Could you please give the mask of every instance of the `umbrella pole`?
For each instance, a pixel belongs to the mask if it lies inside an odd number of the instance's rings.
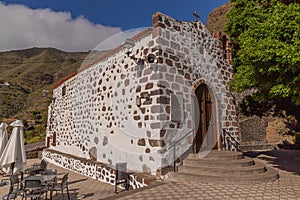
[[[11,175],[13,175],[13,171],[15,163],[14,161],[12,164],[11,162]]]

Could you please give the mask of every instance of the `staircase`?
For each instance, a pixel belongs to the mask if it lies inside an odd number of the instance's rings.
[[[188,181],[208,183],[209,182],[214,182],[222,184],[251,184],[262,183],[277,180],[279,177],[277,171],[272,168],[267,167],[260,163],[256,162],[250,158],[244,157],[241,152],[225,151],[221,151],[213,150],[205,157],[201,159],[200,158],[199,154],[189,154],[187,158],[184,160],[182,165],[178,167],[178,172],[173,172],[169,173],[169,180],[174,181]]]

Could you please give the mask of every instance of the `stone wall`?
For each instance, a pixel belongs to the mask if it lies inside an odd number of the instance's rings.
[[[64,168],[71,170],[75,172],[92,178],[109,184],[115,185],[115,169],[106,165],[105,164],[89,160],[55,151],[51,150],[44,149],[43,153],[43,157],[49,162]],[[141,178],[134,174],[129,174],[129,183],[132,189],[135,189],[147,186],[150,182],[149,178]]]
[[[241,141],[242,145],[260,145],[265,144],[267,143],[266,136],[266,129],[268,125],[268,119],[265,117],[253,116],[253,117],[245,119],[246,120],[240,121]]]
[[[34,143],[25,145],[26,157],[27,159],[38,158],[42,158],[42,152],[45,147],[46,147],[45,145],[45,141],[41,141],[41,142]]]
[[[212,122],[214,128],[211,132],[217,139],[223,128],[231,133],[233,137],[238,138],[238,130],[233,99],[228,89],[227,83],[232,78],[233,72],[231,65],[223,57],[224,52],[220,48],[221,42],[213,38],[201,22],[181,22],[161,13],[155,13],[153,17],[153,27],[145,30],[131,39],[136,43],[132,53],[138,58],[147,57],[150,53],[155,55],[158,63],[139,65],[127,56],[121,46],[103,55],[95,62],[82,68],[63,82],[56,85],[53,94],[53,101],[49,108],[47,135],[47,144],[50,149],[114,166],[118,162],[127,162],[130,170],[155,174],[159,169],[172,165],[174,159],[172,145],[186,134],[191,133],[182,139],[176,146],[176,153],[179,157],[191,148],[196,130],[194,112],[195,89],[202,84],[206,84],[210,91],[214,104]],[[51,155],[47,157],[58,162],[60,161]]]
[[[183,96],[184,100],[183,108],[185,121],[182,124],[183,133],[193,128],[193,121],[192,110],[194,106],[191,100],[194,96],[195,90],[200,84],[207,84],[216,102],[216,110],[217,114],[215,123],[219,124],[219,131],[223,128],[237,137],[238,132],[236,114],[233,98],[228,89],[227,83],[232,78],[233,72],[230,63],[225,61],[224,56],[224,51],[221,50],[222,42],[213,38],[201,22],[181,22],[164,15],[157,13],[153,18],[153,26],[156,27],[153,32],[154,35],[159,35],[158,39],[160,46],[159,62],[167,68],[163,71],[164,77],[161,78],[165,80],[161,85],[165,88],[171,89],[171,91],[162,92],[167,98],[172,94]],[[172,124],[173,130],[169,127],[165,128],[160,127],[166,134],[164,135],[167,140],[178,140],[183,134],[174,134],[174,129],[178,132],[178,124]],[[192,141],[188,137],[187,141]],[[188,143],[182,146],[188,146]]]

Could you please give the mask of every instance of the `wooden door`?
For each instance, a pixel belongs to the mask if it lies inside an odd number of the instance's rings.
[[[195,99],[194,104],[195,110],[194,108],[195,115],[194,120],[195,118],[195,126],[196,134],[194,140],[194,152],[197,153],[207,140],[205,140],[206,135],[211,122],[212,112],[212,103],[211,96],[207,87],[205,84],[202,84],[196,89],[195,94]]]

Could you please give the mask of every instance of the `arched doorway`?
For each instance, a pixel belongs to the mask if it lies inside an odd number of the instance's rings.
[[[195,135],[193,143],[193,149],[195,153],[199,152],[201,148],[212,149],[210,148],[216,147],[216,141],[217,143],[215,128],[215,117],[213,116],[215,111],[212,99],[212,97],[206,84],[201,84],[196,88],[195,92],[194,105],[194,127]]]

